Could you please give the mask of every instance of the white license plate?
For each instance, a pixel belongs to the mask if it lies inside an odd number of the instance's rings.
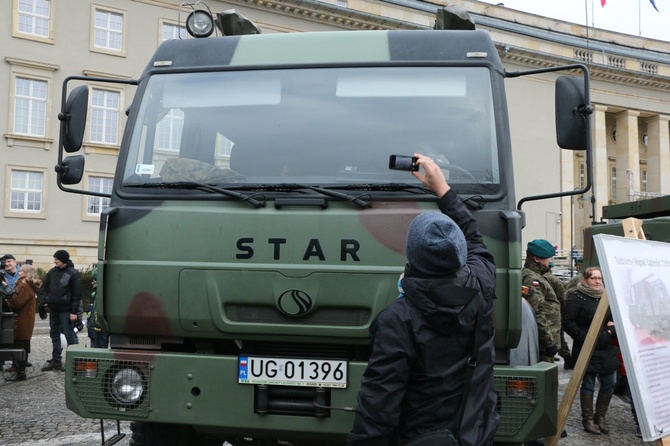
[[[238,364],[238,382],[245,384],[257,384],[324,387],[347,388],[347,360],[333,360],[293,358],[260,357],[240,356]]]

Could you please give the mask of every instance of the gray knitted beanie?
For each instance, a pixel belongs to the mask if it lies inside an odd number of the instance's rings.
[[[457,271],[465,265],[467,256],[467,243],[461,230],[451,218],[439,212],[427,212],[418,215],[411,223],[408,232],[406,247],[406,254],[410,268],[415,271],[426,276],[435,277],[444,276]]]

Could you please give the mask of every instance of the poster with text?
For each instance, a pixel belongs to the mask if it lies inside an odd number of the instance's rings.
[[[670,243],[641,240],[600,234],[593,237],[609,301],[635,407],[644,441],[652,441],[670,434],[670,347]]]

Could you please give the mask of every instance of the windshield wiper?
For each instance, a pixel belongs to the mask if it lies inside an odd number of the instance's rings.
[[[323,195],[348,201],[357,205],[363,208],[370,208],[372,205],[359,197],[362,195],[355,196],[345,193],[336,191],[331,189],[344,189],[339,187],[325,187],[307,184],[291,183],[280,183],[278,184],[254,184],[236,186],[235,189],[242,190],[250,190],[268,192],[285,192],[309,190],[319,193]]]
[[[316,186],[303,184],[296,184],[297,188],[302,188],[311,190],[322,194],[328,196],[345,200],[355,204],[359,206],[364,209],[372,207],[372,205],[366,201],[360,198],[362,195],[355,196],[345,193],[336,191],[329,188],[325,188],[320,186]]]
[[[265,207],[265,202],[257,200],[251,196],[231,190],[217,187],[209,184],[204,183],[185,181],[187,182],[168,182],[152,183],[130,184],[126,184],[125,187],[136,187],[162,189],[174,189],[195,190],[199,190],[218,193],[225,196],[248,202],[257,208]]]
[[[404,191],[418,194],[419,193],[425,193],[435,195],[433,191],[423,185],[404,183],[383,183],[381,184],[351,184],[343,186],[329,186],[337,189],[350,190],[386,191]],[[468,197],[460,197],[461,201],[466,205],[472,209],[478,210],[483,208],[483,198],[480,194]]]

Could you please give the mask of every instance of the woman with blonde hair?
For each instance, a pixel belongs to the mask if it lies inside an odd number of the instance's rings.
[[[13,348],[22,349],[26,351],[26,355],[25,359],[21,361],[17,361],[15,369],[11,375],[4,380],[9,381],[22,381],[26,379],[26,368],[28,360],[28,355],[31,351],[30,342],[33,332],[35,319],[36,303],[36,294],[40,288],[42,283],[37,274],[35,268],[31,265],[23,265],[19,273],[19,278],[16,283],[14,295],[6,299],[9,308],[15,313],[14,340]]]
[[[614,325],[609,309],[606,318],[606,324],[602,327],[582,381],[580,391],[580,398],[583,426],[586,431],[593,434],[609,434],[609,429],[605,417],[613,392],[616,382],[616,374],[619,367],[618,350],[612,341],[615,336]],[[572,358],[577,359],[580,353],[590,326],[604,291],[601,270],[597,267],[590,267],[583,271],[582,278],[577,287],[570,295],[566,301],[562,319],[563,330],[571,336],[573,340]],[[600,383],[600,388],[598,393],[594,411],[593,399],[597,379]]]

